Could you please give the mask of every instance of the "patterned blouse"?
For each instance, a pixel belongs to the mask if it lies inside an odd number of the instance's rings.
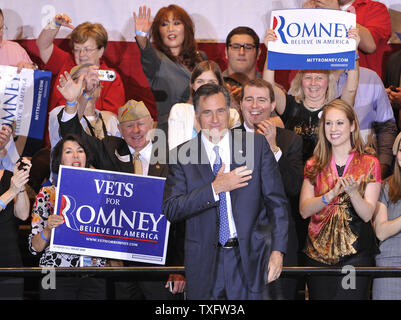
[[[377,249],[374,232],[372,227],[370,221],[365,223],[358,215],[353,208],[349,195],[344,192],[335,198],[322,210],[311,217],[308,229],[308,233],[304,251],[310,258],[326,264],[332,265],[337,263],[344,258],[362,251],[366,251],[373,255]],[[342,177],[351,176],[357,181],[361,178],[358,190],[362,197],[364,196],[367,184],[373,182],[381,182],[381,174],[379,160],[373,156],[354,152],[350,154],[347,163],[343,172]],[[318,174],[314,186],[314,193],[316,197],[324,194],[332,189],[340,178],[333,158],[330,165]],[[305,172],[307,172],[313,163],[313,158],[306,163]]]
[[[56,194],[56,187],[54,185],[47,187],[42,187],[38,193],[35,200],[32,211],[32,230],[29,236],[29,249],[32,254],[37,256],[38,252],[32,246],[32,238],[37,234],[43,231],[46,226],[49,215],[53,214]],[[39,263],[40,267],[80,267],[80,258],[83,257],[81,260],[87,261],[86,257],[78,255],[54,252],[50,251],[48,245],[42,253]],[[107,259],[102,258],[95,258],[91,258],[92,266],[105,267]]]

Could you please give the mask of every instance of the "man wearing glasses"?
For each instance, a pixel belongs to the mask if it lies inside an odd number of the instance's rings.
[[[257,62],[261,53],[259,37],[253,29],[245,26],[239,26],[230,31],[226,39],[226,58],[228,61],[227,69],[223,73],[224,80],[233,98],[234,98],[232,104],[239,112],[241,112],[239,107],[241,99],[241,92],[243,84],[251,80],[262,77],[261,73],[257,71]],[[271,121],[277,126],[284,127],[281,120],[273,110]]]
[[[245,78],[250,80],[262,76],[257,71],[257,61],[260,55],[259,41],[259,37],[253,29],[244,26],[240,26],[232,30],[228,35],[226,39],[226,57],[228,61],[228,65],[223,74],[224,77],[229,77],[235,74],[240,74]],[[242,83],[241,79],[234,76],[235,80]]]
[[[102,58],[107,45],[108,37],[107,32],[101,24],[95,23],[85,22],[75,27],[71,23],[72,21],[68,15],[64,14],[58,14],[43,29],[36,42],[40,55],[41,59],[45,65],[44,69],[50,70],[55,75],[57,75],[56,82],[51,94],[48,109],[49,113],[55,106],[65,105],[65,99],[56,88],[59,82],[60,75],[70,71],[75,65],[90,64],[97,66],[102,70],[109,70],[114,71],[115,76],[113,81],[101,81],[102,88],[100,97],[96,102],[96,109],[110,111],[117,115],[118,108],[125,103],[125,92],[121,78],[116,71],[108,67]],[[61,26],[72,29],[70,44],[72,50],[72,54],[64,51],[58,47],[53,42]],[[84,98],[93,99],[89,94],[84,94]]]

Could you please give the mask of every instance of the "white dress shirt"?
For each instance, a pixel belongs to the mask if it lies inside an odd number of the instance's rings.
[[[231,156],[229,141],[229,132],[227,132],[217,145],[219,148],[219,154],[221,158],[222,164],[224,162],[225,166],[224,172],[226,173],[230,172]],[[228,217],[230,233],[230,238],[237,238],[237,233],[233,217],[231,201],[230,192],[225,192],[226,196],[227,208]],[[213,149],[216,145],[213,143],[202,133],[201,138],[207,154],[212,171],[213,171],[213,165],[216,159],[216,155]],[[215,202],[219,200],[219,196],[215,192],[212,185],[213,193],[215,198]]]

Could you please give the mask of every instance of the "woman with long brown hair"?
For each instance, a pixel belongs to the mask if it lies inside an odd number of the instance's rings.
[[[184,102],[188,101],[190,94],[189,85],[191,73],[196,64],[203,60],[207,59],[205,54],[198,51],[194,33],[194,24],[188,13],[182,8],[176,5],[171,5],[160,9],[157,13],[154,19],[151,19],[151,10],[145,6],[139,8],[138,16],[134,11],[134,17],[136,40],[141,53],[141,62],[143,69],[153,93],[156,102],[158,115],[158,127],[167,133],[169,111],[175,103]],[[150,42],[149,37],[154,41],[154,48]]]
[[[393,145],[393,154],[395,157],[394,170],[393,174],[384,181],[379,200],[377,204],[373,222],[373,226],[377,237],[380,241],[379,248],[381,253],[376,256],[376,265],[380,267],[389,267],[394,266],[399,267],[401,264],[401,247],[400,245],[401,237],[401,150],[400,145],[401,137],[401,132],[397,137]],[[373,283],[372,296],[373,300],[401,300],[401,278],[375,278]]]
[[[380,190],[381,184],[380,165],[378,160],[372,153],[370,149],[365,148],[359,129],[359,123],[354,109],[343,100],[335,99],[324,107],[319,123],[318,136],[318,141],[312,158],[307,161],[304,171],[305,177],[301,191],[300,200],[300,215],[305,219],[310,217],[306,242],[304,250],[306,265],[313,267],[343,267],[348,265],[369,267],[374,265],[374,255],[377,249],[374,232],[370,221],[373,215]],[[312,276],[307,281],[310,299],[367,299],[369,290],[370,278],[365,276],[355,276],[355,287],[350,288],[343,284],[343,276]]]

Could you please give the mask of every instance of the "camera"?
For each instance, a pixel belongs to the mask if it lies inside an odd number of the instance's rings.
[[[102,81],[114,81],[116,77],[116,73],[112,70],[97,70],[99,76],[99,80]]]
[[[18,170],[22,170],[26,171],[27,169],[26,170],[25,166],[29,165],[21,160],[23,160],[21,157],[18,161],[19,163]]]

